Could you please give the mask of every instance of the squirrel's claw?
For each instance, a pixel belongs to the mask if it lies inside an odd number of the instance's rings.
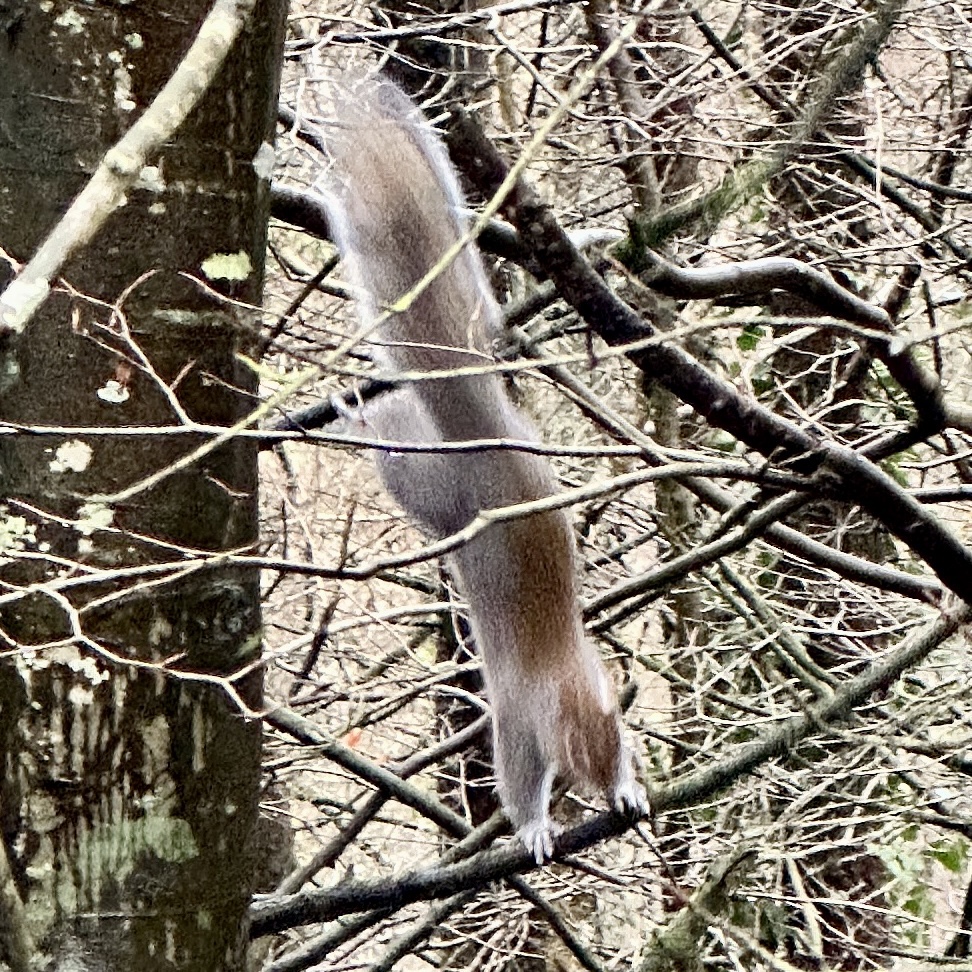
[[[533,821],[520,828],[517,832],[517,837],[520,841],[533,856],[539,866],[543,866],[546,861],[552,858],[554,849],[554,841],[557,835],[561,832],[561,828],[547,817],[537,821]]]
[[[642,817],[650,813],[650,806],[645,788],[632,778],[619,783],[612,795],[612,806],[618,812],[630,816]]]

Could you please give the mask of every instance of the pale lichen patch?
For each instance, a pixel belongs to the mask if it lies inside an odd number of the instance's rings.
[[[55,25],[68,29],[70,33],[79,34],[85,31],[86,24],[85,19],[75,7],[69,7],[60,14],[55,20]]]
[[[89,445],[81,440],[70,440],[63,443],[56,449],[54,458],[50,463],[49,467],[52,473],[75,472],[83,472],[90,464],[94,452]]]
[[[241,281],[247,279],[253,270],[253,265],[248,253],[244,251],[239,251],[235,253],[216,253],[205,259],[201,265],[202,272],[209,280],[218,280]]]
[[[124,60],[124,54],[120,51],[112,51],[107,54],[108,59],[114,66],[113,72],[114,86],[113,94],[116,107],[121,111],[130,112],[136,108],[136,103],[133,97],[132,86],[132,78],[129,70]]]
[[[76,529],[84,536],[89,536],[97,530],[106,529],[111,526],[114,514],[113,508],[103,503],[97,502],[83,503],[78,512],[78,517],[75,523]]]
[[[161,167],[156,165],[146,165],[140,170],[135,184],[136,188],[148,190],[155,193],[161,193],[165,191],[166,185],[162,172]]]
[[[120,382],[114,379],[109,379],[102,387],[98,389],[96,393],[99,398],[109,404],[121,404],[128,400],[130,396],[128,388]]]
[[[11,514],[8,507],[0,505],[0,562],[3,562],[4,554],[10,554],[24,550],[36,543],[36,527],[23,516]]]

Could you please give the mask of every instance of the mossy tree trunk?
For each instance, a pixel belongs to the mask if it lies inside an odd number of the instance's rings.
[[[188,566],[214,552],[248,550],[257,536],[256,459],[253,446],[235,439],[147,489],[129,488],[203,444],[200,435],[98,434],[94,430],[176,426],[196,422],[230,426],[254,407],[255,377],[240,361],[259,321],[240,306],[261,300],[269,186],[252,161],[273,133],[284,15],[283,0],[257,0],[243,35],[202,101],[87,248],[64,267],[64,277],[24,332],[0,347],[0,421],[18,432],[0,436],[0,900],[0,956],[15,972],[40,966],[53,955],[55,968],[229,971],[243,967],[252,867],[247,850],[257,813],[261,729],[244,711],[261,703],[259,670],[225,682],[260,655],[259,576],[226,563],[198,570],[165,570],[163,564]],[[47,236],[103,156],[152,101],[186,53],[211,5],[209,0],[163,0],[150,4],[55,3],[0,4],[0,125],[0,291]]]

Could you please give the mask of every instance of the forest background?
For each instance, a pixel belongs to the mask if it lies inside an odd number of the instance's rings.
[[[971,926],[967,613],[972,600],[969,319],[972,87],[971,12],[961,3],[654,2],[648,5],[514,1],[489,7],[167,0],[148,9],[65,2],[0,5],[0,349],[0,583],[0,958],[12,969],[554,968],[968,968]],[[492,791],[485,703],[459,600],[431,545],[380,490],[366,445],[328,429],[333,397],[380,394],[394,375],[374,375],[319,201],[330,86],[378,64],[412,94],[440,129],[475,210],[493,204],[480,240],[509,330],[499,354],[519,403],[537,421],[576,528],[589,631],[617,679],[654,808],[636,828],[572,793],[559,802],[558,862],[540,871],[507,834]]]

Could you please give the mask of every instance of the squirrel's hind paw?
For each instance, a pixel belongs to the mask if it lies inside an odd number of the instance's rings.
[[[632,778],[620,783],[613,792],[611,801],[613,808],[618,812],[630,816],[642,817],[650,813],[650,806],[645,788]]]
[[[530,822],[517,830],[516,835],[519,840],[533,856],[538,865],[542,866],[545,862],[553,856],[554,840],[562,829],[547,817],[539,820]]]

